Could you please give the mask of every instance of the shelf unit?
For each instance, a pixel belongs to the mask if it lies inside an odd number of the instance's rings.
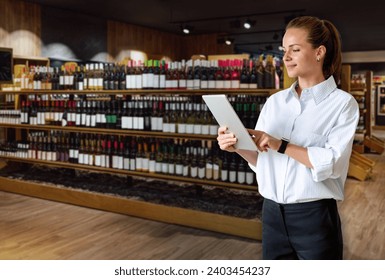
[[[373,71],[366,71],[365,76],[365,81],[357,84],[352,83],[352,79],[351,66],[346,64],[347,65],[343,65],[342,71],[341,88],[350,93],[356,98],[360,108],[360,118],[354,144],[349,166],[348,175],[349,176],[357,179],[363,181],[370,178],[375,162],[370,159],[363,154],[370,151],[375,151],[381,153],[384,151],[384,142],[372,135],[372,104],[373,78]]]
[[[258,240],[262,239],[261,222],[257,219],[245,219],[167,206],[104,195],[75,190],[65,190],[49,186],[0,177],[0,190],[8,191],[42,198],[126,214],[149,219],[205,229]],[[162,180],[166,182],[171,181],[180,182],[195,185],[211,186],[257,192],[257,186],[179,176],[173,175],[116,169],[85,165],[74,163],[2,156],[0,158],[5,162],[14,162],[49,166],[113,174]],[[73,91],[63,90],[57,91],[47,90],[11,92],[16,95],[61,95],[67,97],[71,95],[83,95],[92,94],[93,97],[109,95],[158,96],[200,96],[204,94],[225,94],[231,96],[245,95],[267,97],[278,90],[262,89],[253,90],[245,89],[237,89],[235,90],[140,90],[96,91]],[[3,129],[13,129],[17,132],[33,130],[44,131],[62,131],[82,133],[93,133],[111,135],[136,136],[156,138],[207,140],[215,140],[217,136],[209,135],[186,134],[131,130],[125,130],[68,126],[17,124],[0,124]],[[15,104],[17,109],[19,104]]]

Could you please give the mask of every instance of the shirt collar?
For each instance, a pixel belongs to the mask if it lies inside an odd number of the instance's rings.
[[[333,76],[330,76],[329,78],[322,82],[312,87],[306,89],[312,96],[314,100],[314,101],[317,105],[320,103],[336,89],[337,87]],[[297,94],[295,89],[298,84],[298,80],[292,84],[290,88],[290,91],[295,97]]]

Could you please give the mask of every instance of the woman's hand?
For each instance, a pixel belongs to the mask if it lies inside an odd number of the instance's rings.
[[[223,150],[230,152],[235,152],[236,150],[234,146],[236,144],[237,140],[237,139],[233,133],[225,132],[227,131],[227,127],[223,126],[218,128],[218,135],[217,139],[220,149]]]
[[[259,151],[264,152],[268,151],[268,149],[276,150],[276,152],[279,148],[282,142],[280,139],[277,139],[266,133],[262,131],[256,130],[248,129],[249,134],[253,136],[254,137],[254,141],[256,144]]]

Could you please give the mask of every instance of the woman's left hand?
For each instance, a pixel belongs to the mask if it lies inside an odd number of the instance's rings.
[[[249,134],[253,136],[254,136],[254,140],[257,145],[258,150],[262,152],[264,152],[268,151],[268,149],[276,150],[277,151],[281,145],[282,141],[279,139],[277,139],[266,133],[262,131],[256,130],[248,129]]]

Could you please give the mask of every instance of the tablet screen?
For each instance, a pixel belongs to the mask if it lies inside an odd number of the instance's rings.
[[[228,129],[228,131],[234,133],[234,134],[238,140],[236,144],[235,143],[235,148],[239,149],[252,150],[257,150],[257,146],[239,118],[231,104],[225,95],[203,95],[202,97],[205,102],[213,115],[220,126],[226,126]]]

